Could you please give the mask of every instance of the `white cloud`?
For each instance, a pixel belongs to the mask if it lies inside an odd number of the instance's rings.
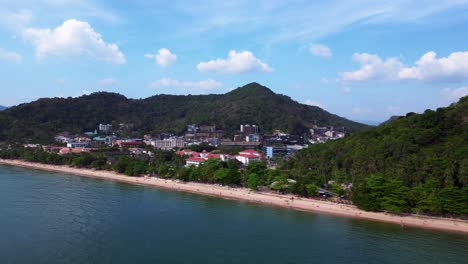
[[[202,35],[213,40],[231,34],[242,35],[255,34],[249,41],[268,46],[276,43],[290,41],[303,44],[311,43],[356,25],[396,23],[406,26],[416,25],[430,29],[434,25],[435,19],[443,19],[444,23],[452,25],[465,20],[466,0],[454,0],[450,1],[426,0],[422,6],[418,1],[410,0],[400,0],[396,1],[388,0],[375,1],[371,0],[347,1],[280,1],[276,0],[264,1],[250,1],[246,0],[228,1],[216,1],[212,0],[170,5],[165,1],[156,1],[152,5],[153,10],[162,10],[166,13],[173,13],[185,17],[190,17],[190,28],[184,23],[178,23],[168,28],[166,33],[178,34],[183,36],[190,35]]]
[[[468,79],[468,52],[452,52],[448,57],[437,58],[436,52],[430,51],[425,54],[416,62],[414,66],[408,67],[403,64],[398,58],[388,58],[384,60],[377,55],[365,53],[355,53],[352,58],[362,66],[357,71],[345,72],[341,75],[344,81],[352,81],[356,82],[376,80],[381,81],[419,80],[428,82],[433,81],[462,81]]]
[[[468,95],[468,86],[463,86],[465,87],[462,87],[454,89],[446,88],[442,89],[440,93],[443,99],[447,102],[449,102],[449,103],[458,101],[460,98]]]
[[[150,88],[156,88],[160,89],[171,88],[181,89],[191,91],[205,91],[220,88],[224,85],[216,80],[210,79],[204,80],[196,82],[192,81],[181,81],[173,79],[167,78],[163,78],[154,82],[149,85]]]
[[[39,60],[45,59],[48,55],[52,55],[69,57],[88,56],[100,60],[112,63],[121,64],[126,62],[125,57],[116,44],[112,43],[107,43],[103,40],[101,35],[92,28],[89,23],[73,19],[65,21],[62,25],[54,29],[44,29],[28,28],[24,34],[25,38],[33,43],[36,47],[36,55]]]
[[[415,64],[415,66],[401,69],[398,75],[400,79],[414,79],[427,81],[436,80],[446,80],[453,81],[462,80],[468,78],[468,51],[464,52],[452,52],[448,57],[437,58],[437,54],[433,51],[430,51],[422,56]]]
[[[330,48],[327,46],[320,44],[314,44],[309,47],[310,54],[321,57],[331,57],[333,54]]]
[[[383,80],[387,81],[391,80],[395,80],[398,75],[398,73],[403,66],[403,64],[396,58],[389,58],[383,61],[379,56],[371,54],[365,53],[354,53],[352,57],[354,61],[358,62],[361,66],[360,70],[349,72],[344,72],[342,75],[342,79],[345,81],[358,81],[379,80]]]
[[[87,90],[82,90],[79,96],[82,96],[91,94],[91,92]]]
[[[0,19],[0,27],[1,27],[8,30],[15,31],[19,31],[22,29],[24,29],[25,25],[29,24],[33,17],[32,14],[31,10],[27,9],[22,9],[14,11],[2,9],[0,7],[0,17],[2,17],[2,19]]]
[[[218,59],[205,62],[201,62],[196,66],[200,72],[211,72],[229,74],[241,73],[258,71],[265,72],[270,72],[274,70],[271,67],[254,56],[252,52],[248,51],[244,51],[238,52],[234,50],[230,50],[228,54],[228,59]]]
[[[119,82],[116,79],[112,78],[104,78],[106,79],[102,79],[98,81],[99,84],[103,86],[112,86],[117,84]]]
[[[16,62],[17,63],[21,62],[22,58],[21,54],[14,52],[5,50],[1,48],[0,49],[0,60],[8,61],[12,62]]]
[[[304,101],[304,104],[308,105],[315,106],[322,108],[324,108],[324,105],[321,103],[320,102],[309,99],[308,99]]]
[[[174,63],[177,59],[177,56],[170,51],[170,50],[166,48],[163,48],[159,49],[157,54],[153,55],[154,54],[145,54],[144,57],[147,58],[152,59],[154,58],[159,65],[163,67],[169,66],[169,65]]]

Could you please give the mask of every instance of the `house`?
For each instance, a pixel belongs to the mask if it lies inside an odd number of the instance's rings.
[[[197,157],[192,157],[187,159],[186,160],[186,165],[184,166],[188,167],[193,166],[197,167],[201,164],[207,160],[205,158]]]

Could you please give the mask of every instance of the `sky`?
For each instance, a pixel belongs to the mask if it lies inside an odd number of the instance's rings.
[[[130,98],[143,98],[157,94],[200,94],[223,93],[252,82],[258,82],[301,103],[319,106],[330,112],[358,121],[383,121],[392,116],[445,106],[468,94],[468,0],[439,1],[425,0],[414,1],[394,0],[317,1],[313,0],[227,1],[164,1],[135,0],[130,1],[52,0],[0,0],[0,105],[10,106],[46,97],[74,97],[99,91],[118,92]]]

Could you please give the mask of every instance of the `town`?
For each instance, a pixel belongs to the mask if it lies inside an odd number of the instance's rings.
[[[96,130],[79,134],[73,134],[69,132],[63,132],[56,135],[55,140],[57,144],[51,145],[26,144],[25,147],[42,147],[45,151],[57,153],[63,155],[74,153],[91,152],[103,147],[116,147],[122,150],[128,150],[131,154],[152,156],[151,149],[176,151],[178,155],[186,157],[186,166],[197,166],[209,159],[218,159],[222,161],[234,160],[241,165],[247,165],[254,161],[266,160],[269,166],[274,167],[277,159],[289,157],[303,148],[311,144],[323,143],[327,141],[345,137],[345,128],[323,127],[314,126],[310,130],[310,134],[293,135],[277,130],[270,134],[264,134],[258,125],[240,124],[238,132],[229,137],[214,125],[202,125],[190,124],[186,126],[186,131],[181,135],[175,135],[171,133],[161,133],[157,135],[146,134],[139,138],[123,137],[121,131],[132,126],[127,124],[114,125],[101,123],[97,126]],[[205,146],[213,151],[209,152],[204,148],[200,153],[191,149],[198,148]]]

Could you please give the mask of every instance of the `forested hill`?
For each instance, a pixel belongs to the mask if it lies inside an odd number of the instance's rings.
[[[423,212],[432,214],[457,215],[468,216],[468,97],[464,97],[457,103],[445,108],[440,108],[435,111],[427,110],[422,114],[409,113],[405,116],[368,130],[356,133],[347,138],[309,147],[286,165],[298,175],[307,175],[306,178],[321,185],[333,180],[339,183],[353,183],[352,193],[351,197],[355,204],[367,210],[381,210],[395,212]]]
[[[99,123],[109,123],[116,124],[123,123],[132,124],[135,131],[139,133],[154,132],[182,132],[187,124],[214,125],[228,133],[233,133],[242,123],[255,124],[259,125],[263,132],[269,133],[274,129],[278,129],[293,133],[300,133],[305,132],[314,124],[344,127],[349,131],[363,130],[369,126],[354,122],[330,113],[318,107],[301,104],[284,95],[276,94],[269,89],[256,83],[251,83],[225,94],[215,95],[189,95],[185,96],[167,95],[158,95],[143,99],[129,99],[122,95],[113,93],[101,92],[74,98],[47,98],[16,106],[0,112],[0,141],[9,140],[34,141],[46,141],[51,139],[55,133],[63,131],[77,132],[90,131],[94,130]]]

